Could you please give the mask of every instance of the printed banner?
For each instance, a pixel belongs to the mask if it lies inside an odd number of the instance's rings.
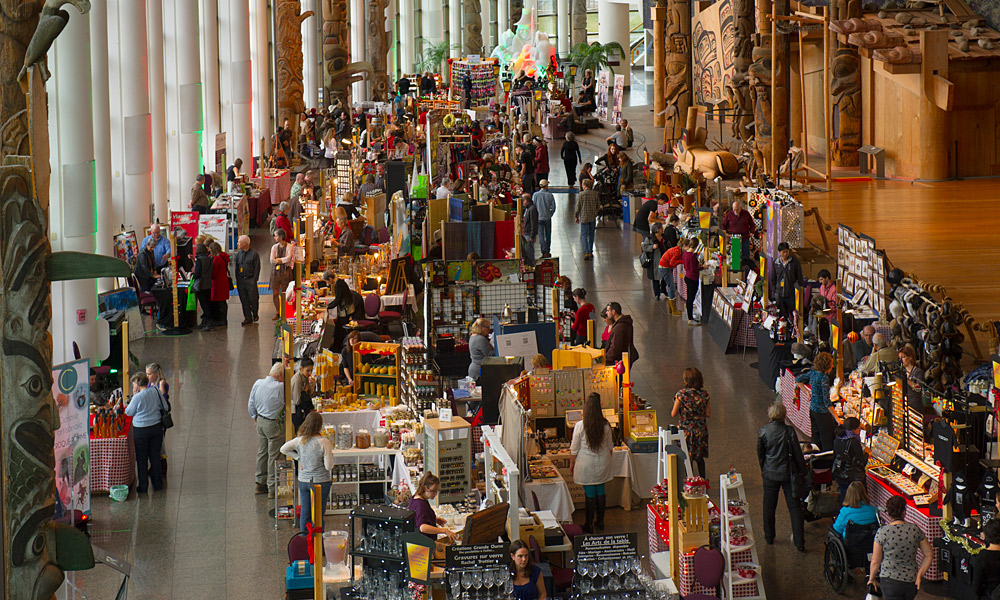
[[[183,230],[192,239],[198,236],[199,220],[199,213],[196,211],[172,211],[170,214],[170,227],[172,232],[176,235],[178,234],[178,229]]]
[[[608,120],[608,115],[609,100],[608,95],[609,88],[608,71],[601,71],[598,75],[596,90],[596,115],[601,120]]]
[[[622,119],[624,80],[624,75],[615,75],[614,80],[613,105],[611,116],[611,124],[619,124]]]
[[[216,241],[225,249],[227,241],[227,215],[223,214],[201,214],[198,220],[198,234],[211,236]]]
[[[89,358],[55,366],[52,373],[52,393],[58,411],[60,426],[54,433],[54,450],[56,466],[56,496],[57,512],[77,509],[89,515],[91,507],[90,480],[89,409]]]

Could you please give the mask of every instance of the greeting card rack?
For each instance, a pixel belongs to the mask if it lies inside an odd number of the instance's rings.
[[[734,471],[720,476],[720,509],[722,521],[720,547],[725,558],[726,569],[724,577],[725,598],[766,599],[760,575],[760,564],[751,525],[746,495],[741,474]],[[733,525],[745,528],[745,539],[741,545],[734,545],[731,539],[730,530]],[[753,575],[745,577],[750,571]]]

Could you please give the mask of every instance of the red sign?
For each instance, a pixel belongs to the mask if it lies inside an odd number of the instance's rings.
[[[178,229],[184,230],[191,239],[197,237],[199,228],[199,213],[196,211],[171,211],[170,216],[170,229],[176,234]]]

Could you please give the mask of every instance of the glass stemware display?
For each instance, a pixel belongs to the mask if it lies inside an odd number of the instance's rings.
[[[609,559],[578,559],[575,566],[574,591],[573,600],[671,600],[672,596],[666,592],[664,588],[655,584],[654,579],[643,569],[640,557],[621,557]]]
[[[447,575],[451,593],[451,600],[495,600],[508,598],[513,591],[513,583],[509,571],[501,566],[479,568],[457,569],[450,570]]]
[[[402,572],[395,570],[391,571],[387,569],[376,568],[365,566],[362,571],[363,577],[355,583],[355,590],[361,600],[408,600],[409,594],[405,580]]]

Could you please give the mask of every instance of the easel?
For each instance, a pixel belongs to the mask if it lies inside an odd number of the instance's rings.
[[[181,336],[191,334],[190,328],[180,326],[179,315],[178,287],[177,284],[178,277],[177,268],[177,250],[176,237],[173,231],[169,231],[169,237],[171,248],[170,266],[171,271],[173,326],[163,331],[163,334],[169,336]]]

